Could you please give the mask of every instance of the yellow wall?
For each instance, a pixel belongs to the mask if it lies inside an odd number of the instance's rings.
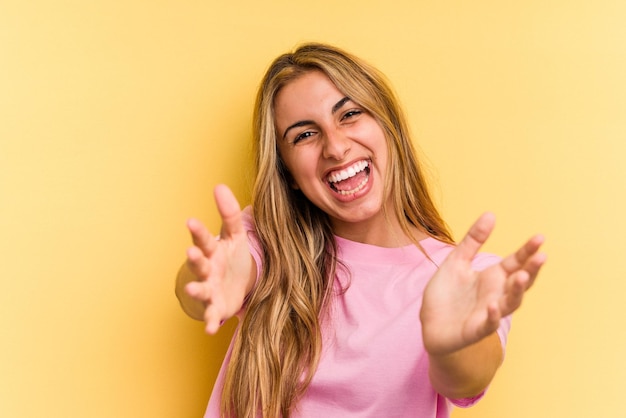
[[[217,338],[205,337],[201,325],[184,317],[173,295],[173,278],[188,243],[183,221],[193,214],[215,227],[219,226],[210,191],[217,182],[229,183],[244,203],[248,197],[250,112],[255,88],[270,59],[299,42],[313,39],[335,43],[371,61],[388,74],[405,104],[421,148],[429,158],[442,209],[458,237],[479,213],[488,209],[497,212],[500,224],[487,250],[505,253],[532,232],[543,231],[548,237],[549,263],[515,320],[505,364],[485,401],[472,410],[455,412],[455,417],[618,417],[626,378],[624,321],[626,208],[626,77],[626,4],[620,0],[468,1],[371,1],[261,2],[173,1],[99,0],[80,2],[3,0],[0,11],[0,417],[198,417],[202,412],[233,324]]]

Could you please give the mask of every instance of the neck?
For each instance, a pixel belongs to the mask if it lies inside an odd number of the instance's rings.
[[[382,215],[382,219],[370,219],[366,221],[355,223],[333,221],[333,227],[334,233],[339,237],[353,241],[383,247],[392,248],[405,246],[429,237],[424,231],[410,224],[409,229],[410,234],[405,233],[398,220],[395,216],[386,217]]]

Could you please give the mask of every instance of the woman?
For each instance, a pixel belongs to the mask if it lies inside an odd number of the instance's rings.
[[[223,221],[221,235],[215,238],[195,219],[187,222],[194,244],[177,278],[177,294],[188,315],[206,322],[207,333],[214,334],[223,320],[238,314],[241,320],[216,384],[206,416],[249,417],[327,417],[449,417],[451,405],[469,406],[481,397],[501,363],[511,314],[519,305],[546,258],[538,251],[543,237],[533,237],[515,253],[501,260],[477,252],[494,227],[493,215],[483,214],[456,247],[431,199],[408,134],[407,124],[395,96],[380,73],[354,56],[329,45],[307,44],[274,60],[262,81],[256,102],[253,127],[257,171],[252,206],[243,212],[227,187],[218,185],[214,196]]]

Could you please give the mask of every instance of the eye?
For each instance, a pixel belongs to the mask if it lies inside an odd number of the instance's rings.
[[[353,109],[348,111],[343,114],[341,119],[342,121],[345,120],[356,117],[362,113],[362,111],[358,109]]]
[[[315,132],[313,131],[306,131],[299,134],[294,138],[293,143],[293,144],[297,144],[297,143],[310,137],[314,135]]]

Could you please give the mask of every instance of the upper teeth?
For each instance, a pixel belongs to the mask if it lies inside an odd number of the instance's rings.
[[[364,170],[370,164],[366,161],[360,161],[343,170],[336,172],[334,172],[328,176],[328,180],[332,183],[334,183],[345,180],[356,175],[358,173]]]

